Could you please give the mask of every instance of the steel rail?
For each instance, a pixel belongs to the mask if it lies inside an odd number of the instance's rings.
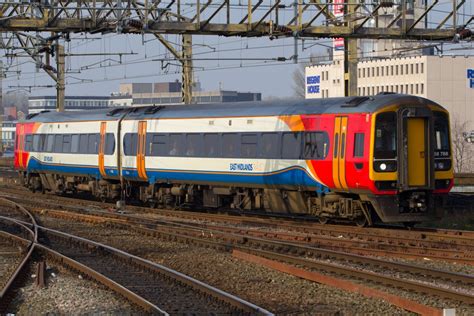
[[[238,214],[242,216],[233,216],[217,214],[201,213],[185,211],[172,211],[160,209],[158,210],[154,209],[153,211],[164,216],[203,220],[205,219],[235,223],[262,225],[279,228],[284,228],[301,232],[332,236],[339,235],[350,237],[357,237],[366,240],[375,240],[383,241],[388,243],[398,241],[406,244],[416,242],[422,247],[426,247],[428,242],[437,243],[442,243],[442,246],[447,249],[452,249],[454,245],[459,245],[459,247],[465,247],[471,253],[474,249],[474,233],[467,231],[458,231],[441,229],[415,228],[410,230],[400,229],[402,227],[390,226],[390,229],[373,227],[369,228],[361,228],[353,226],[335,225],[323,225],[300,219],[295,224],[295,218],[280,217],[274,218],[275,213],[266,216],[261,214]],[[131,209],[142,211],[143,210],[150,211],[150,209],[138,206],[127,206]],[[65,206],[48,200],[47,204],[52,205],[56,205],[61,208]],[[68,207],[68,208],[91,212],[83,207]],[[404,236],[400,237],[400,231]],[[132,217],[134,215],[126,215]]]
[[[275,255],[283,253],[295,253],[312,257],[321,258],[329,258],[378,267],[427,276],[464,284],[470,286],[474,286],[474,276],[434,269],[431,269],[408,264],[381,260],[342,252],[334,251],[282,242],[244,236],[233,234],[223,234],[218,231],[205,231],[197,228],[191,236],[182,229],[178,228],[155,225],[132,225],[123,221],[115,222],[111,221],[107,224],[120,226],[127,229],[132,229],[148,235],[164,235],[170,239],[176,241],[191,242],[220,249],[230,250],[235,249],[245,251],[251,249],[254,251],[261,251],[257,248],[271,249]],[[69,217],[80,221],[82,215],[70,215]],[[89,222],[93,221],[93,216],[86,216],[85,219]],[[458,292],[455,292],[447,298],[455,298]],[[98,218],[99,223],[106,223],[103,218]],[[444,289],[441,289],[438,294],[448,293]],[[203,239],[207,237],[213,239],[212,241]],[[405,280],[398,278],[399,282],[403,283]],[[222,241],[213,241],[218,238]]]
[[[182,211],[178,212],[174,211],[158,210],[159,213],[168,216],[196,219],[200,220],[207,219],[216,221],[235,222],[250,225],[254,224],[278,228],[282,228],[301,233],[311,233],[317,235],[333,237],[359,238],[368,242],[380,244],[388,247],[396,245],[412,245],[414,243],[425,250],[421,255],[435,259],[450,259],[449,253],[455,245],[460,251],[465,249],[467,258],[474,250],[474,238],[468,236],[421,231],[417,232],[397,229],[361,228],[351,226],[331,225],[324,225],[303,221],[297,223],[282,219],[261,218],[250,216],[234,216],[215,214],[210,214]],[[440,256],[431,255],[425,252],[436,244],[440,245]],[[72,206],[68,206],[69,209],[73,209],[82,212],[102,212],[98,210],[92,211],[84,207]],[[472,259],[466,258],[466,259],[453,256],[453,261],[468,262]],[[60,208],[65,206],[48,200],[47,205],[54,205]],[[142,218],[132,215],[124,215],[130,218],[136,217],[140,221]],[[143,209],[142,207],[132,206],[133,209]],[[308,238],[318,238],[318,236],[308,236]],[[402,231],[406,236],[399,236]],[[115,215],[108,213],[108,217]]]
[[[78,242],[93,248],[107,251],[109,253],[141,266],[146,269],[156,271],[165,276],[187,285],[192,288],[243,311],[247,313],[258,315],[273,315],[272,313],[263,308],[193,278],[174,270],[107,245],[103,244],[77,236],[38,225],[37,227],[39,231],[48,233],[71,242],[71,241]],[[46,245],[38,243],[35,246],[40,249],[47,252],[57,258],[61,262],[89,275],[101,283],[121,294],[135,303],[149,310],[162,314],[167,315],[167,313],[151,303],[116,282],[78,262],[58,252]],[[28,223],[18,220],[13,221],[28,225]]]
[[[28,251],[22,260],[18,265],[14,271],[10,276],[7,281],[3,286],[0,291],[0,302],[3,303],[5,298],[9,292],[12,288],[15,281],[17,280],[27,263],[30,259],[34,251],[38,233],[37,229],[37,225],[35,220],[33,216],[27,211],[23,208],[19,208],[21,212],[26,212],[25,215],[28,215],[31,221],[31,225],[34,227],[31,229],[22,223],[18,223],[16,220],[6,217],[1,216],[1,220],[8,222],[12,225],[16,225],[23,228],[30,234],[31,240],[27,240],[25,239],[27,246]],[[1,233],[6,237],[8,233],[2,231]],[[18,236],[17,241],[19,237]]]

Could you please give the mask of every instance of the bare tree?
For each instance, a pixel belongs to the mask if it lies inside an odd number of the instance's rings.
[[[454,171],[457,173],[470,172],[474,171],[474,146],[472,143],[468,143],[465,138],[465,133],[468,132],[469,122],[467,121],[463,121],[457,116],[455,116],[452,121],[451,129],[452,145],[453,154],[454,162]]]
[[[294,97],[304,99],[305,97],[305,88],[306,90],[305,81],[305,68],[308,66],[313,65],[319,62],[323,61],[327,61],[331,59],[330,51],[324,53],[321,55],[311,54],[308,62],[298,64],[297,68],[293,72],[293,85]]]
[[[294,96],[300,99],[304,99],[305,97],[305,67],[308,65],[305,63],[303,64],[298,64],[297,68],[294,70],[293,75],[293,84]]]

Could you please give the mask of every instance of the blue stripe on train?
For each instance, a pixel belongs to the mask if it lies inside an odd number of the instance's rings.
[[[307,187],[313,188],[318,192],[327,192],[329,188],[311,179],[304,169],[296,168],[289,168],[289,169],[276,173],[253,175],[242,173],[238,174],[234,173],[203,173],[196,171],[191,172],[187,171],[177,172],[151,170],[146,172],[150,183],[157,181],[180,181],[184,182],[189,181],[207,183],[246,184],[251,184],[273,186],[284,186]],[[97,178],[101,178],[100,172],[98,167],[90,166],[45,164],[32,157],[28,164],[28,172],[42,172],[61,173],[85,175]],[[138,171],[135,169],[128,169],[123,171],[124,178],[131,180],[139,180]],[[106,169],[107,174],[113,176],[117,174],[117,169]]]

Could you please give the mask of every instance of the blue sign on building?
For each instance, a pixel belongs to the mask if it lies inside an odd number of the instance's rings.
[[[318,75],[316,76],[308,76],[306,77],[307,89],[307,93],[309,94],[313,94],[320,93],[320,85],[319,87],[320,81],[320,76]]]
[[[474,89],[474,69],[467,69],[467,76],[468,84],[471,89]]]

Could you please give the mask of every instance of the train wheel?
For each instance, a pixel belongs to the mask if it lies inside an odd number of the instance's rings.
[[[359,227],[366,227],[368,223],[367,219],[364,215],[363,217],[360,217],[355,220],[356,225]]]
[[[328,220],[328,218],[326,217],[318,217],[319,222],[322,224],[327,224]]]

